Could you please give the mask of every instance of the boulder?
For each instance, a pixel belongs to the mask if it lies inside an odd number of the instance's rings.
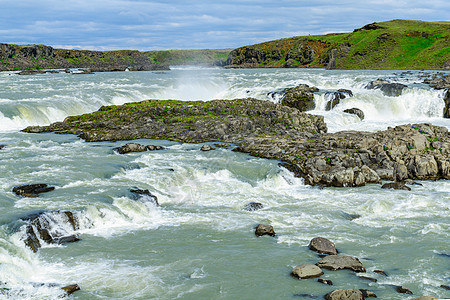
[[[66,295],[70,295],[79,290],[80,290],[80,287],[76,284],[71,284],[73,285],[69,285],[61,288],[63,290],[68,294]]]
[[[142,152],[147,151],[147,146],[135,143],[128,143],[123,146],[115,148],[114,150],[118,152],[120,154],[125,154],[133,152]]]
[[[446,290],[450,290],[450,286],[444,285],[440,285],[440,287],[446,289]]]
[[[317,266],[310,263],[305,263],[307,264],[302,264],[297,266],[292,270],[291,275],[296,278],[301,279],[305,279],[319,277],[324,274],[322,270],[318,267]]]
[[[383,184],[381,188],[386,189],[393,189],[402,190],[406,190],[410,191],[412,189],[407,186],[406,186],[405,182],[401,182],[397,181],[395,182],[391,182]]]
[[[315,108],[314,97],[313,93],[319,90],[315,87],[310,87],[305,84],[301,84],[293,88],[286,89],[284,92],[284,96],[280,104],[295,108],[302,112],[312,110]]]
[[[309,249],[310,249],[317,252],[321,254],[325,254],[336,255],[337,253],[334,243],[325,238],[321,237],[316,237],[311,240],[309,244]]]
[[[151,151],[164,150],[165,148],[161,146],[153,145],[147,145],[146,148],[147,146],[147,150]]]
[[[384,276],[388,276],[386,272],[383,270],[374,270],[373,272]]]
[[[353,114],[357,116],[362,120],[364,120],[365,116],[363,111],[357,108],[352,108],[350,109],[345,109],[344,112],[349,114]]]
[[[207,144],[206,144],[202,146],[200,150],[203,151],[210,151],[215,149],[215,148]]]
[[[376,294],[373,292],[366,289],[360,289],[360,290],[363,294],[364,298],[372,297],[377,298]]]
[[[350,256],[338,255],[330,255],[321,259],[316,265],[321,268],[332,270],[349,269],[356,272],[366,272],[366,270],[362,263],[358,260],[360,259]]]
[[[337,289],[325,295],[325,299],[328,300],[363,300],[364,298],[363,294],[360,290],[356,289]]]
[[[365,276],[358,276],[358,278],[374,282],[377,282],[378,280],[374,278]]]
[[[29,184],[27,185],[23,185],[14,187],[12,191],[17,195],[21,196],[30,197],[37,197],[42,193],[53,191],[56,188],[52,186],[48,186],[47,184]]]
[[[339,101],[348,97],[352,97],[353,95],[352,90],[340,89],[336,92],[327,92],[326,91],[325,96],[327,100],[326,108],[326,112],[332,109],[337,105],[341,102]]]
[[[423,296],[416,298],[410,300],[438,300],[438,298],[431,296]]]
[[[157,196],[153,195],[148,189],[142,190],[143,189],[133,188],[135,189],[130,189],[130,191],[134,196],[136,200],[138,199],[147,201],[151,202],[157,206],[159,206],[159,204]]]
[[[251,202],[247,204],[243,207],[243,210],[250,211],[254,211],[258,210],[263,209],[264,205],[258,202]]]
[[[446,89],[450,88],[450,75],[442,74],[435,74],[430,78],[426,78],[424,81],[424,83],[428,84],[435,89]]]
[[[255,235],[259,237],[260,236],[267,235],[271,236],[275,236],[275,232],[274,231],[273,226],[264,224],[258,224],[255,231]]]
[[[402,286],[395,286],[396,291],[399,293],[409,294],[413,294],[411,290],[406,287]]]
[[[371,82],[364,87],[367,89],[380,89],[383,93],[384,95],[394,97],[401,95],[402,92],[405,87],[407,87],[406,85],[398,83],[391,83],[385,80],[381,79],[378,79]]]

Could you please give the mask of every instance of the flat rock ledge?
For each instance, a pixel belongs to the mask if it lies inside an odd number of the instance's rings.
[[[305,263],[307,264],[302,264],[297,266],[292,270],[291,275],[296,278],[301,279],[305,279],[319,277],[324,274],[322,270],[320,268],[315,265],[310,263]]]
[[[325,295],[325,299],[328,300],[362,300],[365,298],[361,290],[355,289],[337,289]]]
[[[389,181],[450,179],[450,134],[446,128],[427,124],[406,124],[375,133],[351,131],[332,133],[328,133],[323,117],[300,112],[298,109],[267,101],[248,99],[203,101],[150,100],[136,103],[130,103],[119,106],[107,106],[94,113],[69,117],[62,122],[54,123],[48,126],[32,126],[22,130],[29,133],[52,132],[70,134],[76,134],[87,141],[106,141],[129,140],[144,138],[151,139],[160,139],[192,143],[213,142],[233,143],[238,146],[233,151],[245,152],[257,157],[281,160],[284,166],[298,177],[304,178],[306,184],[313,185],[345,187],[362,186],[368,183],[379,183],[383,180]]]
[[[338,255],[330,255],[323,258],[316,264],[318,267],[330,270],[334,270],[349,269],[356,272],[366,272],[365,268],[358,258],[350,256]]]

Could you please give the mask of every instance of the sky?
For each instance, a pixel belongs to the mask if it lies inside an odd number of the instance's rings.
[[[323,34],[335,32],[349,32],[366,24],[397,19],[406,19],[428,21],[450,21],[450,0],[349,0],[345,1],[333,0],[257,0],[229,0],[225,1],[187,0],[43,0],[0,0],[0,43],[25,44],[45,44],[57,48],[103,50],[131,49],[140,50],[199,49],[215,49],[234,48],[266,41],[294,36]]]

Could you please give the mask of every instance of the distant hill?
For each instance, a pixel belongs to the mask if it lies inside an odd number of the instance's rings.
[[[218,66],[222,66],[226,63],[228,56],[232,49],[206,49],[202,50],[178,50],[156,51],[152,51],[144,52],[145,55],[150,58],[152,62],[161,64],[172,65],[199,65]]]
[[[238,68],[297,67],[323,67],[343,69],[450,69],[450,22],[429,22],[405,20],[394,20],[390,21],[369,24],[350,33],[342,33],[312,36],[302,36],[276,40],[239,48],[232,51],[227,59],[226,66]]]

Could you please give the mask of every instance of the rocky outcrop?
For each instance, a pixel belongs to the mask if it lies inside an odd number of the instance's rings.
[[[259,157],[279,160],[283,161],[282,166],[293,172],[298,177],[304,178],[306,184],[341,187],[362,186],[368,183],[379,183],[383,180],[393,181],[450,179],[450,136],[447,128],[426,124],[403,125],[374,133],[353,131],[328,133],[322,117],[303,113],[297,109],[274,103],[249,98],[236,100],[192,101],[153,100],[116,106],[103,107],[97,112],[81,116],[68,117],[64,121],[42,127],[34,126],[26,128],[24,132],[52,132],[76,134],[88,141],[127,140],[142,138],[161,139],[197,143],[215,141],[235,144],[239,146],[233,150]]]
[[[404,88],[408,87],[407,86],[403,84],[397,83],[391,83],[385,80],[381,79],[377,79],[377,80],[371,82],[364,87],[367,89],[380,89],[383,93],[384,95],[392,97],[396,97],[401,95]]]
[[[23,185],[14,187],[12,191],[17,195],[27,197],[37,197],[40,195],[39,194],[48,192],[52,191],[56,188],[52,186],[48,186],[47,184],[29,184],[27,185]]]
[[[134,189],[130,189],[130,191],[133,195],[133,198],[137,200],[140,200],[146,202],[150,202],[157,206],[159,206],[159,204],[157,196],[154,195],[147,189],[144,190],[136,188],[132,188]]]
[[[357,108],[352,108],[350,109],[345,109],[344,112],[346,113],[353,114],[357,116],[362,120],[364,120],[365,116],[363,111]]]
[[[324,274],[322,270],[318,267],[317,266],[310,263],[305,263],[307,264],[302,264],[297,266],[292,270],[291,275],[292,276],[299,279],[305,279],[319,277]]]
[[[328,65],[326,67],[327,70],[331,70],[336,69],[336,63],[337,53],[337,49],[332,49],[330,53],[330,56]]]
[[[136,152],[142,152],[146,151],[163,150],[164,148],[160,146],[150,145],[143,145],[135,143],[128,143],[124,145],[116,148],[113,150],[120,154],[124,154]]]
[[[330,270],[334,270],[349,269],[355,272],[366,272],[365,268],[358,258],[350,256],[338,255],[329,255],[321,259],[316,265],[321,268],[329,269]]]
[[[295,87],[284,90],[284,95],[280,104],[295,108],[302,112],[312,110],[315,108],[314,97],[314,92],[320,91],[315,87],[310,87],[305,84],[301,84]]]
[[[275,236],[275,234],[273,226],[265,224],[258,224],[255,230],[255,235],[259,237],[264,235]]]
[[[337,253],[334,243],[327,239],[322,237],[316,237],[311,240],[308,247],[312,250],[317,252],[321,254],[325,254],[336,255]]]
[[[432,75],[434,76],[429,77],[424,80],[424,83],[428,84],[435,89],[439,89],[437,90],[444,89],[449,89],[450,87],[450,75],[442,74],[444,73],[441,73],[437,74]]]
[[[450,89],[448,90],[447,90],[444,96],[444,103],[445,103],[443,115],[444,118],[450,118]]]

